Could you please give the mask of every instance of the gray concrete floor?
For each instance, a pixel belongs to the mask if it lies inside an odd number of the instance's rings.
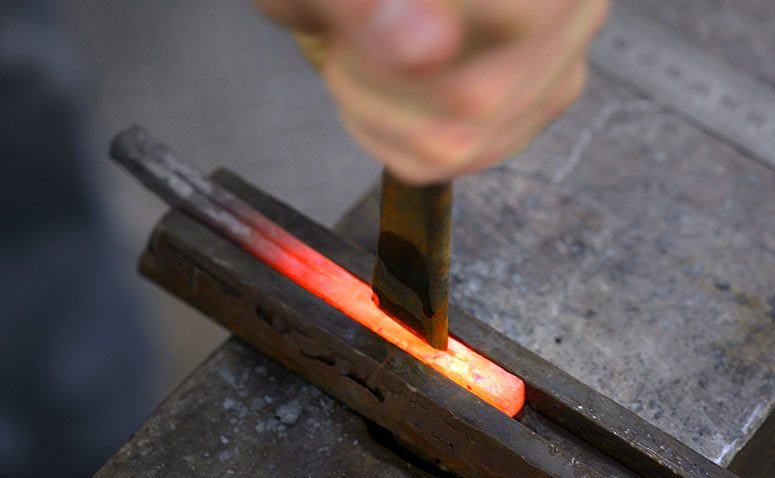
[[[173,1],[65,0],[63,4],[74,36],[87,65],[93,71],[95,117],[98,128],[97,147],[106,152],[110,135],[132,123],[142,123],[186,158],[208,171],[221,166],[236,170],[252,182],[324,224],[330,225],[376,181],[380,167],[360,151],[340,126],[336,113],[319,78],[299,55],[289,34],[260,17],[248,0],[181,0]],[[149,322],[156,339],[160,379],[157,398],[163,398],[226,337],[226,332],[138,277],[137,283],[149,305]],[[121,234],[121,251],[133,261],[138,257],[153,225],[166,207],[101,155],[98,167]]]

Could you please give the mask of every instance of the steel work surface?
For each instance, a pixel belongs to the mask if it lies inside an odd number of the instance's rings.
[[[775,398],[775,274],[775,174],[621,85],[593,73],[586,96],[540,138],[526,154],[494,170],[457,182],[451,295],[458,304],[717,462],[726,464],[772,409]],[[240,345],[230,344],[216,354],[172,396],[101,472],[102,476],[162,474],[275,474],[294,465],[314,476],[341,468],[343,475],[403,476],[419,473],[374,444],[353,413],[328,402],[303,383]],[[760,45],[775,28],[775,12],[762,7],[764,1],[725,1],[711,11],[702,10],[697,2],[653,2],[643,2],[644,10],[674,26],[688,21],[680,15],[690,10],[695,21],[682,33],[698,44],[705,44],[747,73],[772,81],[772,65],[759,63]],[[731,34],[743,55],[732,58],[725,40]],[[317,458],[299,460],[305,449]]]

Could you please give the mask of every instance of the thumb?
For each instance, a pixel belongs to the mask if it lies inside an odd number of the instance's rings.
[[[463,21],[460,14],[448,0],[317,0],[315,6],[329,27],[333,39],[344,42],[370,60],[391,68],[402,70],[425,70],[440,66],[454,59],[462,45]]]

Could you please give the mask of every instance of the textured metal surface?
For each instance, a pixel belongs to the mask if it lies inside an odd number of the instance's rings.
[[[608,79],[593,74],[587,94],[524,155],[478,177],[462,180],[457,189],[450,297],[500,330],[659,426],[718,463],[727,464],[775,406],[775,332],[775,222],[775,175],[769,170]]]
[[[379,307],[414,331],[436,349],[446,350],[448,338],[449,270],[451,233],[452,183],[421,186],[408,185],[387,171],[383,173],[380,207],[380,229],[378,238],[377,255],[372,282],[372,287]]]
[[[655,97],[657,101],[687,117],[693,122],[775,169],[775,92],[766,84],[757,80],[750,74],[727,65],[721,60],[686,42],[655,21],[633,12],[626,1],[614,4],[611,20],[595,42],[590,53],[590,61],[607,74],[642,89]]]
[[[644,16],[660,23],[664,28],[705,52],[720,59],[740,72],[760,79],[771,86],[775,86],[775,64],[772,60],[772,46],[775,42],[775,11],[770,0],[614,0],[618,3],[626,3],[629,8]]]
[[[636,470],[655,476],[724,476],[723,470],[716,469],[697,455],[562,373],[469,317],[457,312],[458,336],[507,368],[525,378],[529,396],[538,411],[549,411],[547,419],[570,420],[586,440],[602,448],[590,465],[552,443],[544,440],[530,428],[488,406],[431,370],[333,309],[240,248],[257,238],[251,234],[255,216],[266,215],[327,257],[344,259],[339,263],[365,281],[372,269],[373,255],[356,249],[306,218],[226,172],[210,180],[139,127],[133,127],[117,135],[111,145],[111,156],[143,183],[180,212],[168,215],[155,230],[141,261],[142,273],[230,329],[239,337],[332,394],[363,415],[388,429],[432,463],[440,463],[463,476],[508,476],[512,471],[537,476],[601,476],[594,467],[608,462],[607,453]],[[611,430],[632,431],[626,439]],[[497,462],[485,458],[493,454],[499,455]],[[510,356],[501,354],[511,348]]]
[[[122,447],[95,476],[100,477],[218,477],[225,476],[248,477],[319,477],[344,478],[359,476],[381,478],[434,477],[375,441],[373,434],[376,429],[368,427],[361,418],[340,403],[263,355],[232,339],[218,351],[179,388],[135,434],[135,438]]]
[[[313,381],[367,417],[386,427],[432,463],[442,463],[463,476],[614,476],[687,477],[731,476],[726,472],[605,397],[598,394],[539,357],[456,308],[451,310],[451,332],[524,380],[527,394],[526,411],[512,420],[466,393],[415,361],[329,307],[218,234],[178,211],[167,215],[154,232],[141,262],[141,271],[175,295],[186,300],[292,370]],[[216,173],[215,181],[242,197],[260,212],[364,280],[368,280],[374,256],[356,248],[229,173]],[[126,164],[155,190],[161,184],[147,176],[166,178],[152,165],[175,162],[162,147],[147,148],[143,138],[134,146],[131,131],[117,140],[114,152],[130,161]],[[185,210],[231,238],[234,227],[220,220],[213,221],[212,206],[195,200],[195,195],[178,197],[175,184],[165,181],[164,198],[172,191]]]

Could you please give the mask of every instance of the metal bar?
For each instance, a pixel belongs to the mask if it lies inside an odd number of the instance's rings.
[[[372,286],[380,308],[412,329],[436,349],[447,349],[448,333],[448,308],[452,186],[450,182],[424,186],[409,185],[385,170],[382,178],[380,229]]]
[[[456,386],[328,306],[209,229],[180,214],[172,214],[157,229],[142,260],[142,272],[234,331],[237,335],[339,398],[357,411],[391,431],[422,454],[464,476],[586,476],[723,477],[735,476],[718,466],[479,321],[451,307],[450,326],[455,335],[525,381],[528,388],[528,408],[513,421],[470,394],[461,394]],[[222,174],[219,181],[248,201],[257,210],[367,282],[374,257],[231,176]],[[122,139],[130,142],[112,150],[114,154],[141,151],[131,144],[131,135]],[[144,155],[157,155],[161,149],[143,148]],[[145,158],[153,164],[161,164],[159,158]]]

